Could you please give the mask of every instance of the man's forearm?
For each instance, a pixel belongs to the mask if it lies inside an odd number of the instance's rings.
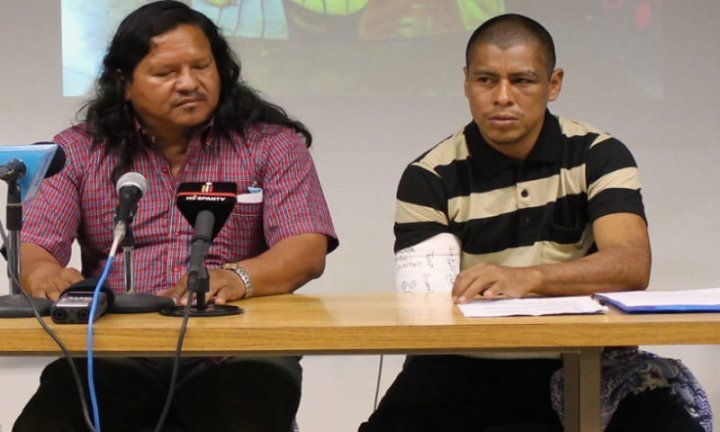
[[[541,265],[536,268],[538,280],[537,293],[543,295],[575,295],[614,291],[640,290],[648,287],[651,265],[651,251],[647,227],[643,218],[633,214],[611,214],[598,219],[593,224],[594,237],[598,252],[566,263]]]
[[[240,265],[246,270],[251,279],[255,296],[289,293],[295,290],[309,281],[322,275],[325,265],[325,257],[327,253],[327,237],[322,234],[303,234],[284,239],[262,254],[256,257],[241,261]]]
[[[592,294],[598,292],[641,290],[648,286],[650,273],[651,259],[649,251],[636,248],[617,246],[598,252],[577,260],[564,263],[534,266],[527,269],[532,275],[534,294],[550,296]]]
[[[511,267],[500,265],[480,263],[464,270],[458,275],[453,288],[453,297],[456,302],[463,303],[470,301],[478,295],[486,298],[509,297],[523,297],[531,295],[557,296],[566,295],[583,295],[599,292],[637,290],[647,288],[651,264],[651,252],[647,230],[643,218],[633,214],[611,214],[598,219],[593,224],[594,239],[599,252],[563,263],[541,264],[525,267]]]

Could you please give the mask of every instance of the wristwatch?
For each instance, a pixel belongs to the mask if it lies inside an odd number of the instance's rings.
[[[242,281],[245,289],[243,299],[247,299],[253,297],[254,289],[249,275],[245,269],[237,263],[227,263],[222,266],[222,269],[229,270],[233,271]]]

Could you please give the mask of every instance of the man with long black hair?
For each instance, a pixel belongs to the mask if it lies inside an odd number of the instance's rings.
[[[124,173],[132,171],[142,174],[150,185],[133,221],[135,284],[138,292],[169,296],[177,303],[186,303],[188,250],[193,230],[173,203],[180,182],[232,181],[238,184],[238,202],[208,251],[209,287],[207,298],[217,304],[238,299],[291,292],[323,273],[326,256],[338,243],[309,150],[311,135],[301,123],[288,117],[282,109],[263,100],[240,79],[241,65],[214,24],[205,16],[176,1],[158,1],[139,8],[123,19],[105,55],[94,98],[85,107],[83,121],[54,137],[68,158],[63,172],[44,182],[33,202],[28,205],[22,239],[22,283],[34,296],[55,299],[71,284],[90,277],[99,277],[112,242],[114,210],[118,200],[114,182]],[[180,377],[167,422],[170,427],[186,431],[290,431],[299,404],[301,372],[298,358],[240,358],[182,359]],[[95,376],[103,431],[150,430],[159,418],[167,394],[172,365],[171,358],[109,358],[95,360]],[[68,363],[62,359],[49,364],[42,374],[40,386],[15,424],[14,431],[79,431],[87,429]],[[114,291],[123,291],[122,257],[118,259],[106,282]],[[82,272],[68,267],[73,240],[78,240],[82,254]]]

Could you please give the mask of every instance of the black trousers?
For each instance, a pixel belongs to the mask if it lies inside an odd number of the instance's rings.
[[[301,371],[298,357],[269,358],[231,358],[219,363],[199,358],[182,359],[178,383],[164,431],[197,431],[290,432],[299,404],[301,391],[300,384]],[[102,431],[153,431],[165,402],[171,375],[173,358],[99,358],[94,360],[95,387],[98,400]],[[47,366],[42,373],[38,390],[26,406],[13,427],[13,432],[76,432],[89,430],[83,419],[79,396],[66,359],[58,359]],[[86,359],[75,359],[85,386]]]
[[[510,430],[562,432],[563,428],[551,405],[550,396],[550,381],[552,374],[563,365],[560,360],[544,359],[520,360],[499,360],[481,359],[458,356],[409,356],[402,370],[369,420],[360,426],[359,432],[476,432],[502,430],[502,426],[517,425],[521,427]],[[703,432],[702,428],[684,409],[666,389],[657,389],[624,398],[605,432]]]

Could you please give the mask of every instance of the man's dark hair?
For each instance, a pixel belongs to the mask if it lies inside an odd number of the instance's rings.
[[[548,31],[538,22],[525,16],[517,14],[503,14],[495,17],[485,22],[474,31],[469,40],[466,49],[466,66],[469,66],[473,51],[478,44],[488,43],[504,49],[522,43],[535,42],[541,49],[542,56],[548,70],[548,74],[552,74],[555,68],[556,58],[554,42]]]
[[[229,137],[234,131],[242,136],[249,126],[259,123],[265,123],[289,126],[303,136],[308,147],[312,140],[311,134],[303,124],[290,118],[283,109],[262,99],[256,92],[241,80],[241,65],[216,25],[207,17],[179,1],[163,0],[144,5],[127,16],[120,24],[103,60],[101,72],[96,85],[95,97],[84,105],[79,112],[84,113],[96,145],[104,145],[110,153],[117,155],[119,162],[113,171],[113,178],[130,169],[134,159],[142,150],[143,140],[139,139],[135,126],[135,116],[131,104],[125,100],[126,85],[132,81],[134,69],[151,50],[151,39],[174,29],[182,23],[195,26],[202,30],[209,41],[219,75],[221,85],[218,105],[213,116],[213,132],[222,137]]]

